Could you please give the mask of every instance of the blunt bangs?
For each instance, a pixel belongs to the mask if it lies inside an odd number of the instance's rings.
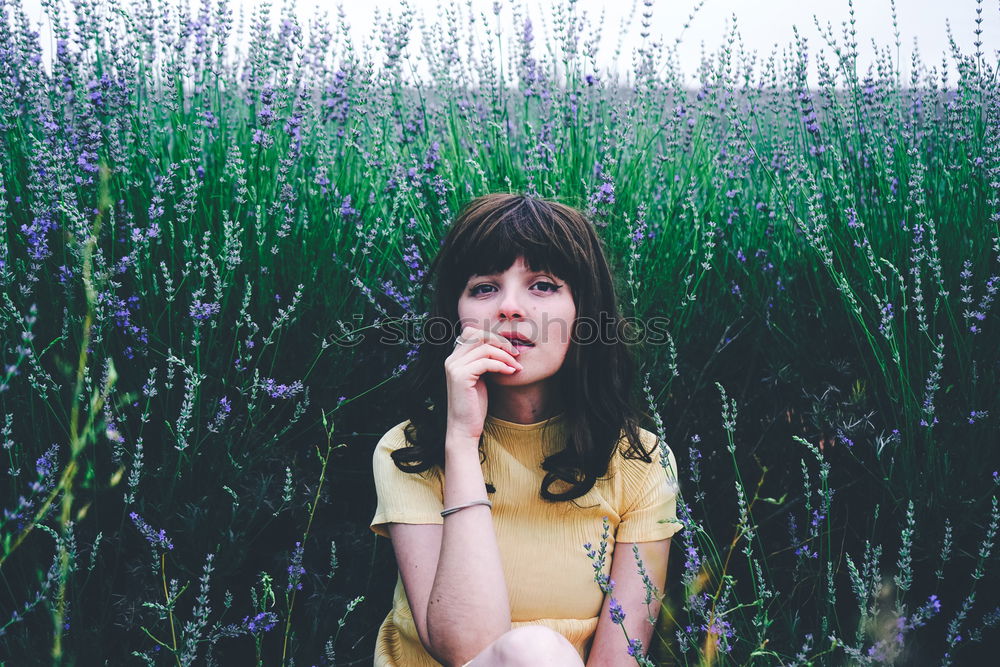
[[[579,235],[578,225],[587,223],[583,219],[575,220],[551,203],[514,195],[494,195],[483,201],[476,201],[460,215],[455,224],[453,244],[449,254],[453,259],[452,266],[442,266],[442,277],[449,285],[462,284],[472,275],[491,275],[506,271],[520,255],[532,271],[549,272],[568,282],[574,291],[579,286],[589,264],[586,254],[573,239]]]

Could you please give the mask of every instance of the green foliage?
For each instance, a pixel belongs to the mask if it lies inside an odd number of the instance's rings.
[[[72,12],[45,1],[56,50],[48,63],[20,3],[0,0],[0,328],[3,333],[0,409],[8,480],[0,494],[0,578],[3,582],[0,654],[25,662],[141,659],[150,664],[335,662],[335,656],[366,661],[375,627],[360,627],[350,650],[340,632],[384,619],[371,588],[378,544],[366,530],[371,508],[350,494],[369,473],[371,440],[396,422],[391,392],[416,348],[373,340],[388,330],[418,326],[426,315],[418,288],[456,211],[472,197],[499,189],[555,198],[588,211],[616,271],[623,311],[643,332],[657,317],[669,323],[662,345],[638,345],[647,406],[661,440],[691,441],[678,503],[683,529],[651,655],[681,662],[898,663],[926,648],[948,663],[996,626],[996,477],[1000,403],[997,293],[1000,283],[1000,103],[994,56],[982,53],[980,3],[975,55],[953,50],[937,69],[915,56],[909,82],[886,50],[866,73],[858,70],[852,3],[842,39],[818,27],[827,51],[811,52],[806,37],[760,61],[743,50],[734,21],[724,43],[699,68],[697,89],[687,89],[672,46],[650,40],[651,2],[641,18],[645,35],[630,72],[607,73],[595,66],[599,30],[570,2],[557,8],[552,34],[537,42],[523,7],[496,4],[493,14],[450,6],[424,27],[422,50],[415,48],[413,9],[377,21],[378,38],[358,49],[341,14],[332,29],[325,14],[304,27],[287,3],[274,18],[265,3],[237,26],[225,2],[167,12],[156,3],[82,4]],[[464,20],[488,30],[489,40],[465,39]],[[513,20],[515,36],[500,34],[500,15]],[[898,553],[893,574],[880,560]],[[814,62],[819,88],[806,85]]]

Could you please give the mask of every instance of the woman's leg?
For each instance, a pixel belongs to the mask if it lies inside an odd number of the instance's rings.
[[[530,625],[512,629],[493,642],[464,667],[534,667],[541,665],[556,667],[583,667],[584,664],[574,646],[562,635],[544,626]]]

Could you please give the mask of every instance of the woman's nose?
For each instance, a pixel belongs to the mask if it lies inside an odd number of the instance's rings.
[[[508,319],[523,318],[523,309],[519,302],[519,297],[512,291],[508,291],[503,297],[498,306],[498,316]]]

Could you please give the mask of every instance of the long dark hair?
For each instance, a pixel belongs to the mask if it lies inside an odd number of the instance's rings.
[[[623,456],[651,462],[650,452],[643,449],[639,434],[640,411],[635,407],[635,361],[621,334],[630,324],[619,315],[613,277],[600,239],[584,214],[568,205],[522,195],[496,193],[478,197],[467,204],[452,225],[420,288],[425,304],[427,289],[433,290],[428,321],[436,324],[433,336],[425,335],[404,378],[405,412],[411,422],[404,428],[408,445],[391,454],[398,469],[414,474],[437,466],[443,470],[447,412],[447,394],[444,361],[452,353],[454,337],[459,333],[457,303],[469,277],[504,272],[521,256],[532,271],[549,271],[570,284],[577,314],[570,345],[556,381],[564,406],[565,448],[547,457],[540,466],[546,471],[539,494],[548,501],[569,501],[588,493],[598,479],[607,475],[609,465],[624,432],[629,445]],[[590,342],[593,332],[580,330],[580,320],[605,324],[613,335]],[[569,485],[568,490],[555,494],[550,488],[557,480]],[[484,462],[483,441],[480,437],[480,458]]]

